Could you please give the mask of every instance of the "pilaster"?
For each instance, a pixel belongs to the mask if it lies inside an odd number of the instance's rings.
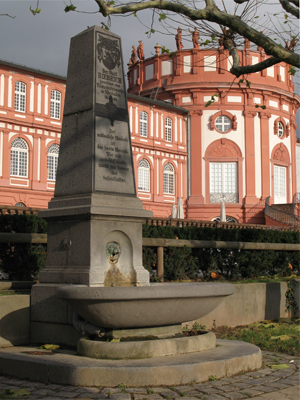
[[[255,169],[255,146],[254,123],[254,118],[256,115],[255,111],[244,110],[244,116],[245,138],[245,173],[246,187],[245,204],[253,204],[257,203],[257,199],[255,191],[255,178],[256,174]]]
[[[260,121],[261,129],[261,175],[262,173],[261,179],[261,183],[262,187],[261,188],[262,198],[264,199],[270,196],[270,162],[269,139],[269,134],[270,136],[269,127],[269,118],[272,117],[270,113],[263,112],[259,112]]]
[[[191,195],[189,199],[189,205],[192,206],[202,204],[204,204],[204,199],[202,187],[202,162],[203,158],[202,149],[202,133],[201,126],[203,110],[195,110],[191,112],[191,129],[190,158],[191,172],[190,179]]]

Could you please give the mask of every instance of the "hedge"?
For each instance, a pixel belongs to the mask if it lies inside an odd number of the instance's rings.
[[[281,277],[288,276],[293,272],[299,275],[299,251],[275,251],[219,249],[207,249],[175,248],[164,248],[164,276],[165,280],[193,279],[199,277],[208,280],[213,272],[226,279],[233,281],[242,278],[257,278],[263,276],[272,276],[277,275]],[[232,229],[197,227],[180,227],[143,225],[143,237],[150,238],[157,238],[205,240],[224,241],[247,242],[278,243],[286,243],[299,244],[299,232],[293,231],[266,230],[254,229]],[[143,253],[144,266],[148,269],[153,279],[155,279],[156,261],[155,255],[157,250],[153,248],[144,248]],[[154,260],[151,265],[150,260]]]
[[[171,280],[196,279],[201,277],[208,280],[212,272],[232,281],[242,278],[256,278],[262,276],[288,276],[293,272],[299,275],[299,252],[293,251],[260,251],[221,249],[198,249],[169,247],[164,249],[164,277],[166,281]],[[249,229],[227,229],[219,228],[155,226],[144,224],[143,229],[143,238],[161,238],[248,242],[277,243],[292,243],[299,244],[299,231],[279,231],[275,228],[271,230]],[[0,268],[12,280],[29,280],[36,279],[40,270],[46,266],[46,245],[26,244],[0,244]],[[47,233],[47,222],[35,215],[18,215],[0,215],[0,232],[37,233]],[[143,247],[143,266],[151,272],[152,280],[156,280],[155,273],[157,266],[157,247]]]
[[[46,245],[38,244],[13,244],[0,243],[0,267],[3,272],[8,275],[8,280],[19,280],[24,281],[37,279],[39,271],[45,267],[46,263]],[[35,215],[14,215],[6,214],[4,215],[0,215],[0,232],[17,233],[47,233],[47,222]]]

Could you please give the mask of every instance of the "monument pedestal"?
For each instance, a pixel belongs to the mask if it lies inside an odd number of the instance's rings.
[[[149,285],[149,273],[142,265],[142,224],[145,219],[151,217],[152,213],[142,209],[142,203],[139,199],[128,196],[94,194],[52,199],[48,209],[39,214],[48,221],[48,243],[47,266],[40,274],[40,283],[72,283],[85,284],[89,286],[140,286]],[[114,255],[109,253],[116,251],[115,259],[111,260]]]

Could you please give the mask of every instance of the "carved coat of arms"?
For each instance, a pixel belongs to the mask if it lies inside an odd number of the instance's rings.
[[[107,69],[112,70],[117,66],[119,67],[120,63],[121,53],[118,44],[118,40],[114,39],[110,39],[99,34],[98,37],[98,42],[97,46],[98,58],[101,63],[102,61],[104,65]]]

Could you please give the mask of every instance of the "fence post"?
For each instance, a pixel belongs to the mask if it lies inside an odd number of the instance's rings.
[[[158,277],[160,282],[164,282],[164,248],[162,247],[158,247],[157,250],[157,269]]]

